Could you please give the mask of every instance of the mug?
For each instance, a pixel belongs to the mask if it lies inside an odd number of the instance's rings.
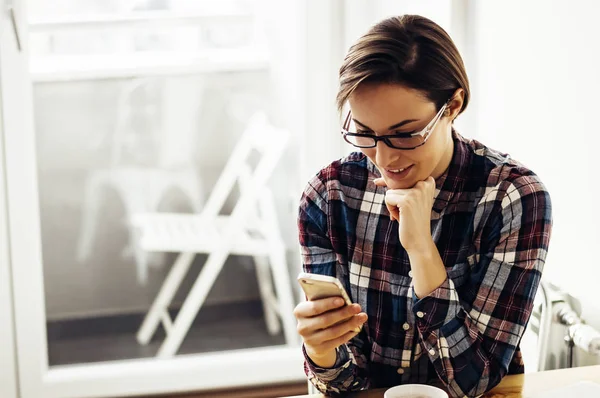
[[[405,385],[401,385],[393,387],[385,391],[384,398],[448,398],[447,393],[440,389],[432,386],[419,384],[409,384]]]

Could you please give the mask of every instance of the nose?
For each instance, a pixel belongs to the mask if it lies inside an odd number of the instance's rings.
[[[376,153],[375,158],[378,166],[383,167],[396,163],[396,161],[399,156],[400,151],[390,147],[383,141],[378,141],[376,148]]]

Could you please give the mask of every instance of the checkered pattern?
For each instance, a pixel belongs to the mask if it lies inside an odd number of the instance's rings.
[[[326,167],[310,181],[301,199],[298,224],[303,266],[306,272],[335,276],[342,281],[354,302],[359,303],[369,316],[369,320],[359,335],[337,350],[337,361],[332,369],[319,368],[306,357],[305,372],[314,385],[325,394],[410,383],[426,383],[442,387],[453,397],[476,396],[490,390],[504,375],[524,372],[519,343],[531,314],[534,296],[538,287],[551,233],[551,206],[548,192],[535,174],[507,156],[488,148],[474,140],[467,140],[454,131],[454,156],[448,171],[436,181],[436,194],[431,219],[432,235],[448,274],[446,281],[428,296],[419,300],[414,294],[408,255],[399,242],[397,221],[390,221],[384,202],[385,189],[374,185],[373,179],[380,176],[373,164],[361,153],[355,153]]]

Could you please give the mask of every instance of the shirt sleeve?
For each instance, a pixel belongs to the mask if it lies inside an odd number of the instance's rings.
[[[298,225],[300,246],[303,268],[305,272],[336,276],[337,258],[328,235],[327,208],[327,192],[325,186],[317,174],[308,184],[302,196],[299,210]],[[369,388],[369,379],[367,373],[366,357],[363,352],[364,339],[364,332],[361,332],[346,344],[338,347],[336,361],[333,367],[328,369],[316,366],[309,358],[304,348],[302,348],[305,358],[304,370],[311,383],[321,392],[328,395],[337,395],[346,391],[355,391]]]
[[[472,286],[474,299],[470,302],[461,301],[453,281],[448,279],[429,295],[419,300],[413,293],[414,303],[413,308],[421,345],[452,397],[477,396],[493,388],[507,373],[530,317],[536,292],[539,285],[549,243],[552,223],[550,196],[535,175],[517,177],[506,189],[499,189],[483,198],[478,206],[481,211],[491,210],[483,232],[478,254],[473,260],[469,284]]]

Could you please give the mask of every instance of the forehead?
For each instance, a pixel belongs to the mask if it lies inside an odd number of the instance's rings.
[[[375,85],[362,85],[357,88],[349,98],[349,103],[353,117],[357,120],[373,129],[385,129],[391,125],[395,124],[408,119],[418,119],[418,120],[430,118],[435,110],[435,105],[420,91],[400,85],[392,84],[379,84]]]

